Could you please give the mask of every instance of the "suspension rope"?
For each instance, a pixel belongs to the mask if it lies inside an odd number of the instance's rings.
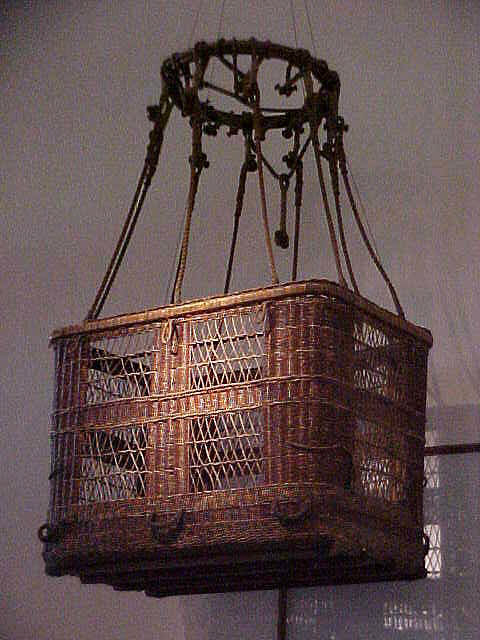
[[[297,163],[296,170],[295,197],[295,221],[294,244],[292,267],[292,281],[296,281],[297,277],[298,256],[300,225],[300,219],[302,202],[303,180],[303,164],[301,161]]]
[[[149,108],[149,116],[154,122],[154,126],[150,134],[144,166],[139,179],[133,200],[112,257],[104,277],[96,295],[94,302],[87,315],[85,320],[92,320],[97,319],[102,310],[106,300],[122,262],[137,223],[149,186],[157,168],[165,130],[174,104],[167,96],[166,92],[163,92],[158,107]]]
[[[208,165],[206,158],[201,149],[202,123],[201,119],[194,116],[192,119],[192,154],[189,161],[191,166],[190,177],[190,184],[188,196],[184,230],[181,249],[173,293],[172,302],[176,304],[181,303],[181,296],[188,252],[191,223],[193,210],[201,172],[204,167]]]
[[[276,270],[270,234],[265,189],[263,170],[261,155],[261,143],[259,138],[255,136],[255,144],[257,159],[257,165],[262,214],[264,229],[265,240],[270,267],[271,272],[272,284],[279,284],[279,279]]]
[[[353,184],[353,188],[357,199],[359,204],[359,214],[361,210],[361,212],[367,228],[373,248],[380,260],[380,253],[377,245],[375,239],[373,232],[371,228],[361,194],[350,163],[347,157],[346,159],[346,164],[348,172]]]
[[[358,286],[355,277],[350,258],[346,239],[345,235],[340,202],[339,177],[338,172],[338,159],[337,144],[334,144],[334,150],[330,149],[329,156],[329,163],[330,173],[337,217],[337,223],[342,250],[352,286],[356,294],[359,294]]]
[[[275,264],[270,234],[263,169],[261,141],[264,137],[264,132],[262,122],[262,116],[260,106],[260,96],[257,81],[258,71],[261,61],[253,50],[252,55],[252,64],[250,72],[250,79],[253,104],[253,120],[255,151],[256,155],[259,186],[264,233],[267,252],[271,273],[272,284],[278,284],[279,280]]]
[[[354,216],[356,222],[365,245],[374,263],[385,282],[389,290],[396,309],[399,316],[405,320],[405,315],[394,287],[387,274],[379,258],[375,252],[370,242],[364,226],[360,217],[351,188],[348,176],[345,153],[343,143],[343,137],[340,133],[339,140],[339,144],[338,149],[340,169],[347,194]]]
[[[245,158],[241,168],[236,198],[236,206],[234,216],[234,223],[231,244],[224,289],[224,295],[229,292],[230,283],[235,252],[240,219],[242,211],[246,184],[246,180],[248,171],[257,168],[252,165],[253,158],[250,154],[248,142],[246,137],[245,142]]]

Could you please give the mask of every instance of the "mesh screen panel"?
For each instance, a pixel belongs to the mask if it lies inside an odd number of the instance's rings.
[[[263,422],[261,412],[257,409],[248,409],[240,412],[224,413],[189,420],[189,455],[190,489],[194,492],[257,486],[263,483]]]

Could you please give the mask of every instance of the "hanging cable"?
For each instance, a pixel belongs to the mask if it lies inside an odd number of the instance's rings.
[[[349,201],[358,227],[362,238],[369,253],[375,265],[382,276],[389,290],[396,309],[399,316],[403,319],[406,318],[393,285],[385,271],[367,236],[366,232],[358,211],[355,200],[353,196],[348,176],[345,153],[343,143],[343,136],[340,132],[339,139],[339,144],[338,149],[340,169]]]
[[[260,196],[261,200],[262,217],[263,221],[266,246],[270,266],[272,281],[273,284],[278,284],[279,280],[275,265],[269,227],[264,180],[261,156],[261,144],[260,139],[256,138],[255,143],[257,159]]]
[[[168,98],[166,93],[163,93],[158,106],[149,108],[149,118],[154,121],[154,126],[150,134],[144,166],[138,182],[134,197],[112,257],[104,277],[96,295],[94,302],[87,315],[85,320],[92,320],[97,319],[102,310],[106,300],[122,262],[138,220],[146,194],[156,170],[164,137],[164,131],[169,119],[173,105],[172,101]]]
[[[262,215],[267,253],[270,266],[272,282],[274,284],[278,284],[279,280],[276,269],[270,234],[263,169],[261,142],[264,136],[262,121],[262,116],[260,106],[260,100],[259,91],[257,83],[257,76],[260,63],[259,59],[253,51],[252,56],[252,65],[250,73],[250,77],[252,96],[254,102],[253,115],[254,141],[256,156]]]
[[[311,19],[309,10],[307,0],[304,0],[304,4],[306,13],[310,36],[315,57],[317,57],[317,53],[313,32]]]
[[[294,34],[295,48],[298,48],[298,44],[297,33],[295,17],[293,2],[293,0],[290,0],[290,10],[292,23]]]
[[[339,180],[338,169],[338,158],[337,143],[335,143],[332,150],[331,146],[329,152],[329,163],[330,175],[337,217],[337,223],[342,250],[352,286],[356,294],[359,294],[358,286],[355,277],[350,258],[344,230],[340,200]]]
[[[188,48],[190,48],[195,34],[198,23],[199,18],[203,5],[204,0],[199,0],[199,2],[197,10],[192,28],[190,34],[188,41]]]
[[[318,127],[314,124],[311,128],[311,135],[318,175],[327,223],[329,231],[332,249],[336,265],[338,279],[341,286],[348,288],[343,273],[337,240],[332,218],[330,210],[324,177],[321,162],[321,155],[318,136]]]
[[[292,281],[296,281],[297,277],[298,257],[300,226],[300,219],[302,202],[303,180],[303,164],[301,161],[297,163],[296,170],[295,195],[295,220],[294,243],[292,266]]]
[[[206,157],[201,148],[202,122],[199,117],[195,116],[192,119],[192,154],[189,159],[191,168],[190,175],[190,185],[188,195],[184,229],[181,249],[175,282],[173,292],[172,302],[176,304],[181,303],[181,296],[188,252],[191,223],[193,210],[201,172],[208,164]]]
[[[236,199],[236,206],[234,216],[234,224],[226,276],[224,290],[224,294],[227,294],[229,290],[235,251],[236,247],[239,224],[242,211],[246,184],[247,173],[250,171],[255,171],[257,167],[255,160],[250,151],[248,138],[246,136],[245,141],[245,158],[240,173]]]
[[[378,257],[380,258],[380,253],[377,246],[374,235],[371,228],[361,194],[352,169],[351,164],[347,158],[345,158],[348,172],[351,177],[356,197],[360,206],[360,210],[366,225],[370,238],[373,247]]]
[[[222,0],[221,8],[218,25],[217,32],[216,40],[218,41],[219,40],[223,24],[224,12],[226,1],[227,0]]]
[[[298,48],[298,41],[297,32],[293,2],[293,0],[290,0],[290,10],[292,23],[294,34],[295,48],[299,49]],[[303,80],[302,85],[302,90],[304,98],[305,99],[306,92],[305,88],[305,84]]]
[[[330,210],[324,177],[321,162],[321,153],[318,135],[319,122],[317,122],[317,117],[313,106],[309,121],[310,131],[310,137],[312,142],[322,196],[325,214],[329,231],[331,244],[336,266],[338,279],[341,286],[348,288],[343,273],[335,230]],[[314,105],[315,101],[312,79],[310,73],[306,73],[305,78],[305,84],[308,98],[312,105]]]

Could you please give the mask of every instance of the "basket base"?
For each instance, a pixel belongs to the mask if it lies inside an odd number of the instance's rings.
[[[422,557],[408,564],[399,564],[387,559],[383,562],[359,551],[357,556],[336,552],[334,540],[326,535],[318,539],[315,545],[303,548],[288,546],[258,550],[253,548],[224,548],[193,556],[182,554],[174,559],[151,554],[127,558],[110,558],[108,562],[101,563],[85,559],[81,566],[68,566],[51,563],[45,553],[47,574],[56,576],[68,574],[78,576],[83,584],[107,584],[119,591],[144,591],[147,596],[160,597],[179,595],[319,586],[324,585],[362,583],[376,581],[411,580],[424,578],[426,574]]]

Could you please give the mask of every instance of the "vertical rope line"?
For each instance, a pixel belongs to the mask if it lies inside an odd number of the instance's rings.
[[[298,48],[297,32],[294,11],[293,0],[290,0],[290,9],[292,22],[294,33],[295,47]]]
[[[218,25],[217,32],[216,40],[220,39],[220,35],[222,27],[223,22],[224,12],[226,1],[227,0],[222,0],[221,9]]]
[[[372,230],[366,213],[366,209],[363,202],[354,174],[352,170],[351,165],[347,158],[345,156],[345,161],[350,175],[352,179],[352,181],[356,196],[358,200],[366,226],[370,236],[371,242],[374,248],[378,258],[380,259],[380,253],[376,244],[375,237]]]
[[[140,177],[132,203],[110,262],[92,306],[89,311],[86,318],[88,320],[97,319],[102,310],[105,302],[121,263],[129,241],[132,235],[137,222],[141,207],[146,194],[147,187],[146,183],[147,167],[145,166]]]
[[[340,259],[338,244],[329,205],[327,192],[321,164],[321,156],[318,135],[318,127],[314,126],[310,122],[311,136],[317,168],[318,177],[321,189],[324,208],[328,226],[332,249],[334,255],[339,283],[348,289],[344,276]]]
[[[295,199],[295,221],[294,242],[294,246],[292,266],[292,281],[296,281],[297,277],[298,255],[300,227],[300,221],[302,200],[303,180],[303,164],[300,160],[297,165],[296,170]]]
[[[176,263],[177,265],[177,271],[175,275],[175,282],[178,276],[178,268],[180,253],[180,248],[182,237],[182,231],[185,226],[186,212],[186,208],[183,215],[182,223],[177,234],[177,237],[174,254],[172,259],[168,277],[168,279],[164,295],[164,301],[167,305],[168,295],[170,290],[172,286],[173,276]],[[173,302],[173,293],[171,302]]]
[[[355,292],[359,294],[358,286],[355,277],[350,258],[346,239],[345,235],[340,202],[339,181],[337,161],[337,154],[335,151],[333,156],[329,162],[330,172],[334,196],[335,205],[337,217],[337,222],[342,250],[349,275],[351,283]]]
[[[340,141],[340,166],[343,180],[349,201],[358,227],[362,238],[369,253],[375,265],[382,276],[389,290],[398,314],[402,319],[406,318],[394,287],[373,248],[366,233],[365,228],[360,217],[351,188],[346,165],[345,154],[342,143]]]
[[[181,294],[188,252],[189,239],[191,224],[192,214],[194,207],[196,194],[201,170],[196,168],[192,161],[191,170],[190,183],[184,229],[182,244],[173,297],[173,302],[177,303],[181,302]]]
[[[272,283],[277,285],[279,282],[278,276],[276,270],[270,234],[265,189],[262,158],[261,145],[259,137],[255,137],[255,147],[257,159],[258,174],[262,213],[266,246],[271,271]]]
[[[236,245],[240,219],[243,206],[243,201],[244,197],[247,173],[247,161],[245,160],[241,168],[236,200],[236,207],[234,215],[234,225],[231,243],[229,258],[224,289],[224,294],[227,294],[229,290]]]

